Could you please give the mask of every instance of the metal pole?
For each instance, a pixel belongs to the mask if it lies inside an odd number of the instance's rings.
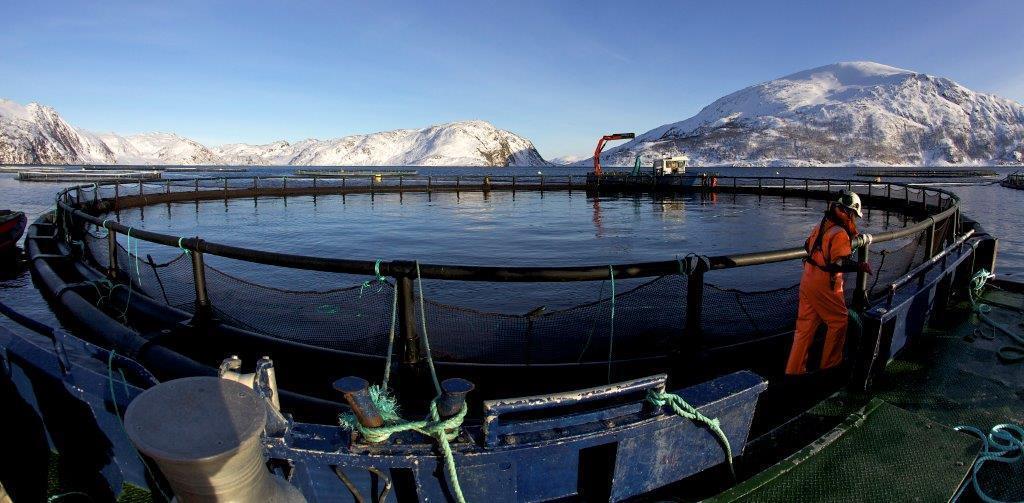
[[[143,181],[142,183],[141,179],[138,183],[139,187],[139,195],[142,196],[144,195]]]
[[[108,262],[107,275],[111,278],[116,278],[118,269],[117,246],[116,232],[112,229],[107,229],[108,249]]]
[[[685,262],[687,269],[687,296],[686,301],[687,305],[685,334],[695,347],[704,347],[702,325],[702,311],[704,291],[704,277],[706,270],[705,262],[695,255],[687,258]]]
[[[926,255],[930,260],[934,255],[934,246],[935,224],[934,219],[932,219],[931,224],[926,231],[926,237],[927,241],[926,246]]]
[[[856,278],[856,286],[853,298],[853,303],[856,310],[861,311],[865,309],[867,305],[868,295],[868,274],[862,271],[858,271]],[[858,261],[866,263],[869,259],[869,247],[872,240],[868,239],[864,243],[858,250]]]
[[[403,363],[411,365],[418,364],[420,357],[418,335],[415,328],[415,314],[412,277],[400,276],[396,278],[396,288],[398,288],[398,308],[399,324],[402,338],[405,342],[405,348],[403,358]]]
[[[193,276],[195,289],[195,293],[196,313],[198,317],[208,313],[210,309],[210,301],[208,296],[203,255],[203,253],[193,249],[190,254],[192,259]]]
[[[119,208],[119,183],[115,181],[114,188],[115,195],[114,200],[114,205],[115,209]]]

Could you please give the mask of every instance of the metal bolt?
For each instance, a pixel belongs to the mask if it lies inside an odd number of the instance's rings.
[[[379,411],[376,406],[370,398],[368,381],[359,377],[351,376],[339,379],[333,383],[334,389],[342,393],[346,401],[350,406],[361,426],[375,428],[383,425],[383,419]]]

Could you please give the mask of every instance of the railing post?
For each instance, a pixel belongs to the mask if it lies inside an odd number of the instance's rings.
[[[119,208],[119,183],[115,181],[114,188],[114,208],[117,209]]]
[[[196,316],[201,319],[211,311],[211,304],[208,295],[205,273],[205,267],[203,253],[197,250],[192,250],[190,254],[192,261],[193,276],[195,291]]]
[[[512,176],[512,192],[515,193],[516,189],[516,176]]]
[[[143,182],[141,180],[138,182],[139,186],[139,196],[143,196],[144,194]]]
[[[107,228],[108,252],[108,261],[107,276],[112,279],[117,277],[118,268],[116,231],[115,230]]]
[[[935,227],[935,223],[934,218],[931,218],[931,222],[930,226],[926,229],[926,237],[927,241],[926,246],[926,257],[929,259],[934,256],[934,245]]]
[[[856,285],[853,297],[853,305],[855,310],[862,311],[866,308],[868,299],[868,274],[862,271],[858,271],[856,277]],[[871,243],[871,239],[870,235],[865,235],[865,241],[857,251],[859,262],[868,262],[869,258],[869,248]]]
[[[704,346],[704,340],[702,326],[702,314],[704,291],[704,276],[708,266],[702,257],[690,256],[685,259],[684,263],[686,268],[687,278],[686,319],[685,334],[689,341],[691,347],[700,348]]]
[[[194,190],[196,194],[196,198],[198,199],[199,187],[199,180],[198,178],[194,180]]]
[[[419,342],[419,337],[415,327],[415,307],[413,289],[413,281],[407,270],[395,277],[398,299],[398,320],[401,338],[404,342],[404,349],[402,359],[403,363],[409,365],[418,364],[420,359]]]

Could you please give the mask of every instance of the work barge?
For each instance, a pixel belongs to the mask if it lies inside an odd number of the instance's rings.
[[[972,468],[984,449],[980,439],[953,428],[965,423],[985,429],[1024,418],[1024,373],[1016,361],[1024,285],[995,276],[998,240],[961,212],[959,198],[946,190],[864,181],[769,177],[616,176],[604,178],[563,176],[397,177],[382,179],[228,178],[78,185],[59,192],[55,209],[31,225],[25,244],[34,280],[75,334],[46,327],[4,306],[4,313],[28,328],[17,333],[0,328],[4,400],[29,433],[15,442],[41,442],[50,448],[18,463],[39,463],[52,479],[43,497],[74,490],[104,500],[222,497],[267,501],[551,501],[696,500],[731,501],[972,500],[978,490],[1005,499],[1022,497],[1021,478]],[[745,194],[829,202],[843,189],[857,190],[869,210],[906,221],[901,229],[855,238],[858,259],[874,263],[876,274],[851,276],[850,309],[856,313],[843,371],[796,381],[781,376],[793,329],[795,289],[791,286],[765,292],[726,292],[713,284],[717,271],[802,260],[803,247],[720,256],[689,255],[644,263],[521,267],[478,266],[293,255],[132,228],[119,222],[120,212],[171,204],[291,197],[338,198],[412,193],[579,192],[595,195],[726,198]],[[424,300],[420,282],[586,282],[647,278],[641,287],[578,309],[500,318]],[[369,282],[336,292],[291,292],[240,282],[206,263],[211,256],[270,266],[367,277]],[[361,312],[365,321],[354,334],[343,331],[336,313],[282,311],[286,302],[327,304]],[[563,348],[578,341],[573,322],[585,315],[595,319],[594,351]],[[658,288],[678,299],[661,314],[638,316],[643,297]],[[177,259],[161,264],[131,248],[139,242],[181,250]],[[382,376],[402,404],[401,421],[377,392]],[[269,302],[290,325],[277,328],[261,304]],[[755,312],[752,305],[788,306],[793,313]],[[382,291],[380,302],[362,294],[365,284]],[[255,290],[249,298],[233,295],[241,285]],[[731,297],[736,309],[720,306]]]

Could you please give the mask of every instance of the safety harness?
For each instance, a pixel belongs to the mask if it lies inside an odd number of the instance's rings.
[[[826,260],[826,264],[819,264],[814,258],[814,252],[821,252],[823,259],[825,258],[822,246],[824,237],[826,233],[826,225],[830,220],[836,226],[845,231],[841,224],[835,221],[835,218],[831,215],[832,209],[830,208],[822,219],[818,229],[816,237],[812,246],[809,238],[805,244],[805,249],[808,253],[808,257],[804,258],[804,262],[810,264],[827,273],[844,272],[844,267]]]

